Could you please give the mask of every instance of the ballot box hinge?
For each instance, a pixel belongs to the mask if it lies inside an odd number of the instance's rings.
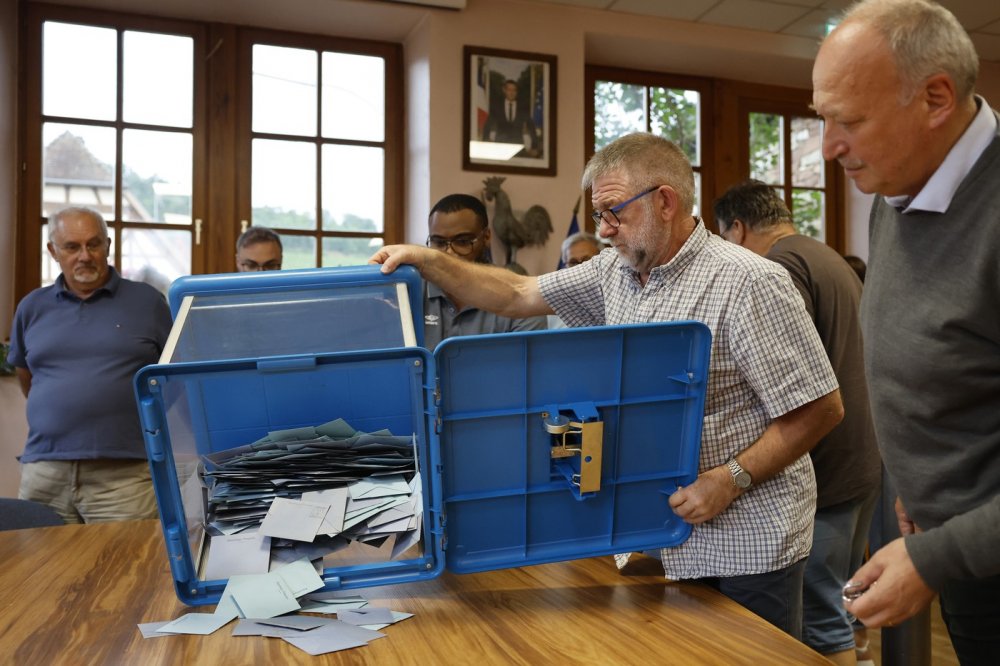
[[[597,410],[590,405],[582,409],[583,414],[575,407],[562,409],[552,408],[542,411],[541,416],[544,429],[552,436],[550,456],[553,462],[553,476],[560,476],[566,479],[576,491],[578,499],[583,499],[584,495],[598,492],[601,488],[603,436],[603,422],[597,419]]]

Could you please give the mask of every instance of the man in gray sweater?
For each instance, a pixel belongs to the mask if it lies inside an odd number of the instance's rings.
[[[885,545],[852,578],[870,590],[845,606],[870,627],[890,626],[918,613],[940,592],[942,613],[961,663],[993,663],[1000,652],[1000,316],[996,313],[1000,295],[1000,145],[997,116],[984,99],[974,94],[979,62],[968,35],[950,12],[926,0],[868,0],[852,7],[821,47],[813,69],[814,107],[825,122],[824,158],[838,161],[861,191],[876,194],[870,218],[870,255],[862,305],[862,322],[872,411],[883,460],[898,491],[897,512],[903,537]]]

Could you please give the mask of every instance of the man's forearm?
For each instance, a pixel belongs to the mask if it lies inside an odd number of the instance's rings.
[[[773,420],[758,440],[736,456],[740,465],[750,473],[755,484],[762,482],[772,477],[810,450],[842,420],[844,411],[839,389]]]
[[[383,265],[382,273],[390,273],[402,264],[409,264],[417,268],[424,279],[436,284],[444,291],[453,296],[464,304],[513,318],[520,318],[554,313],[541,295],[536,277],[520,275],[508,270],[493,266],[463,261],[439,251],[413,245],[391,245],[379,249],[368,262]]]

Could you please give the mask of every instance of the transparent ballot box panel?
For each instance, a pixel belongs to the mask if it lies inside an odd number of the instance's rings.
[[[377,266],[355,267],[181,277],[170,289],[170,302],[175,321],[160,363],[204,361],[413,346],[422,343],[422,331],[415,328],[414,321],[422,321],[419,277],[411,268],[393,276],[382,276]],[[415,302],[418,312],[410,309]]]
[[[358,537],[327,540],[330,550],[324,556],[324,582],[331,589],[407,581],[434,574],[444,563],[422,542],[422,535],[432,534],[430,513],[422,511],[422,497],[430,498],[437,455],[426,446],[429,440],[424,405],[428,403],[433,382],[425,382],[429,353],[419,347],[404,350],[323,355],[149,366],[136,377],[139,405],[168,552],[180,599],[192,604],[217,602],[229,575],[209,576],[205,570],[214,538],[223,536],[230,502],[246,500],[264,512],[276,496],[298,500],[304,490],[340,487],[372,475],[394,475],[409,483],[420,507],[411,520],[411,529],[397,539],[365,541]],[[315,550],[287,551],[289,558],[314,557]],[[239,467],[225,467],[239,447]],[[246,532],[253,533],[259,525],[259,518]],[[272,539],[272,558],[280,556]]]

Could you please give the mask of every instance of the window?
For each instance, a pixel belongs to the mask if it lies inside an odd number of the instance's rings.
[[[363,264],[394,230],[387,221],[401,217],[391,178],[402,151],[399,143],[402,113],[388,114],[387,109],[399,109],[399,101],[389,83],[399,88],[394,60],[398,60],[398,47],[374,43],[319,40],[262,31],[245,31],[242,50],[249,57],[250,112],[240,145],[248,149],[252,175],[249,202],[242,201],[241,227],[251,224],[273,227],[282,236],[286,268]]]
[[[801,232],[821,240],[841,252],[844,247],[844,226],[842,208],[843,177],[839,170],[828,168],[821,155],[822,121],[810,111],[811,91],[716,79],[704,79],[592,66],[587,68],[588,111],[585,137],[591,148],[586,156],[624,133],[645,130],[671,139],[685,151],[694,166],[699,202],[694,213],[704,217],[707,225],[713,229],[712,202],[731,186],[752,176],[773,186],[782,194]]]
[[[272,226],[283,238],[286,268],[362,264],[380,244],[401,241],[402,108],[401,51],[399,45],[247,29],[229,25],[166,20],[29,3],[22,33],[25,139],[21,151],[25,172],[22,184],[16,298],[55,279],[59,269],[46,252],[48,216],[68,204],[96,207],[109,223],[114,263],[125,277],[146,280],[163,289],[181,274],[234,271],[235,239],[250,224]]]
[[[68,205],[89,206],[101,212],[108,224],[113,254],[111,261],[125,277],[147,281],[164,290],[173,279],[192,272],[195,214],[193,198],[200,118],[196,115],[194,52],[202,36],[194,26],[163,21],[157,31],[147,29],[145,21],[120,21],[95,24],[75,14],[53,19],[33,12],[38,48],[33,54],[40,70],[38,95],[28,99],[28,135],[35,138],[25,160],[30,169],[26,176],[25,219],[37,221],[22,236],[34,245],[33,251],[20,255],[39,258],[24,264],[34,272],[23,281],[30,287],[53,282],[60,269],[46,251],[48,216]]]
[[[588,147],[587,159],[597,150],[623,135],[634,132],[648,132],[670,139],[684,151],[693,166],[696,186],[694,214],[699,216],[704,208],[705,174],[703,156],[711,154],[705,131],[709,124],[707,113],[711,108],[711,96],[709,82],[702,79],[593,67],[587,69],[588,90],[593,90],[592,105],[587,117],[591,128],[587,135],[594,138]]]
[[[821,119],[815,116],[805,117],[784,113],[765,113],[752,111],[747,114],[749,165],[749,176],[771,185],[784,198],[799,232],[820,240],[826,240],[826,184],[825,163],[821,154],[823,129]]]

